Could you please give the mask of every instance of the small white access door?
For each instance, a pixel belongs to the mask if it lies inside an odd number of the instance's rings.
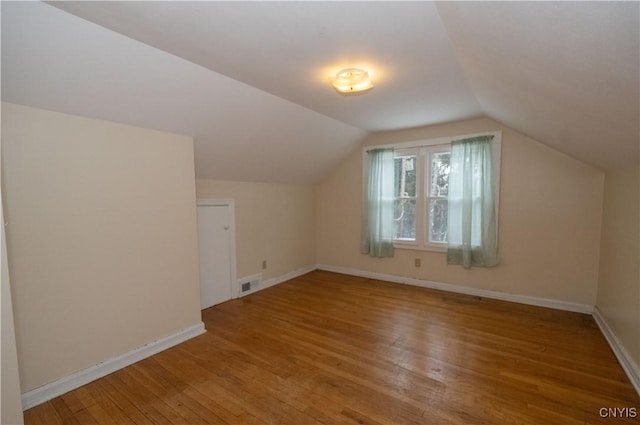
[[[197,208],[199,251],[199,261],[201,296],[201,308],[204,309],[228,300],[232,298],[232,283],[235,279],[235,242],[233,201],[227,200],[216,201],[212,200],[199,200]]]

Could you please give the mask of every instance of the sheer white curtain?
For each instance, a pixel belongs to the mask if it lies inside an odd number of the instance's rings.
[[[449,264],[459,264],[466,268],[473,266],[488,267],[497,265],[499,261],[497,250],[497,235],[492,155],[492,142],[493,136],[481,136],[473,138],[453,141],[451,151],[450,164],[448,203],[448,243],[447,260]]]
[[[393,243],[394,235],[394,156],[393,149],[374,149],[367,152],[363,200],[361,253],[376,257],[392,257],[394,253]]]

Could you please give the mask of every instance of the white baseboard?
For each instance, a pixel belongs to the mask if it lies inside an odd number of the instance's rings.
[[[22,394],[22,400],[23,410],[26,410],[84,385],[88,383],[153,355],[206,332],[204,324],[201,322],[193,326],[182,330],[174,334],[152,342],[133,350],[88,368],[64,377],[40,387],[26,392]]]
[[[593,306],[589,305],[523,295],[513,294],[464,286],[391,275],[372,272],[350,268],[320,264],[316,267],[321,270],[385,281],[423,287],[468,295],[519,303],[588,314],[593,314]]]
[[[267,288],[281,283],[298,277],[311,272],[317,269],[317,265],[310,265],[285,274],[281,276],[263,281],[262,288]]]
[[[638,394],[640,394],[640,369],[608,325],[598,308],[588,305],[528,296],[505,293],[437,282],[384,274],[343,267],[319,264],[321,265],[312,265],[293,271],[281,276],[264,281],[258,291],[303,275],[317,269],[344,274],[458,293],[576,312],[592,314],[595,320]],[[26,410],[109,374],[206,332],[202,322],[167,337],[160,339],[91,367],[22,394],[23,410]]]
[[[598,308],[596,306],[593,313],[593,316],[597,324],[625,372],[629,378],[637,393],[640,395],[640,368],[622,344],[611,328]]]
[[[462,286],[384,274],[337,266],[319,264],[317,269],[372,279],[411,285],[476,296],[557,309],[588,314],[592,315],[636,391],[640,394],[640,368],[621,343],[604,318],[598,308],[590,305],[574,303],[564,301],[513,294]]]
[[[298,269],[280,276],[262,281],[259,286],[255,289],[242,293],[238,296],[242,297],[258,292],[262,290],[276,285],[281,283],[298,277],[308,273],[317,269],[317,265],[310,265],[305,267]],[[249,278],[251,278],[254,276],[250,276],[244,278],[238,279],[238,286],[243,281]]]

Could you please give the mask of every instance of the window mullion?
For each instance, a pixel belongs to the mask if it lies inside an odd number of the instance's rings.
[[[421,201],[420,223],[421,227],[420,232],[420,246],[423,247],[427,246],[429,241],[428,235],[429,223],[428,196],[430,184],[430,150],[427,148],[421,148],[421,158],[423,166],[421,167],[423,175],[419,177],[422,184],[421,193]]]

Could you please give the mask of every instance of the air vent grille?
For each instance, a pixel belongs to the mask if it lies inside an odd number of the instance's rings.
[[[255,274],[257,275],[248,276],[238,280],[240,296],[253,292],[257,290],[261,284],[262,278],[262,274]]]

